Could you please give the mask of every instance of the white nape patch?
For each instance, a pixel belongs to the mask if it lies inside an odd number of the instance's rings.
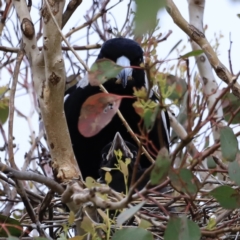
[[[120,79],[127,84],[127,80],[130,75],[131,78],[133,69],[131,68],[125,68],[123,69],[122,69],[116,77],[116,78]],[[122,66],[122,67],[126,67],[131,66],[130,64],[130,60],[126,57],[124,56],[122,56],[117,59],[116,64]]]
[[[64,104],[65,102],[69,96],[71,94],[68,94],[64,96]]]
[[[118,58],[116,62],[116,64],[121,66],[124,67],[130,66],[130,61],[127,57],[123,56],[122,56]]]
[[[89,83],[88,78],[88,74],[86,73],[82,79],[77,83],[76,87],[79,88],[79,87],[82,88],[86,87],[88,84]]]

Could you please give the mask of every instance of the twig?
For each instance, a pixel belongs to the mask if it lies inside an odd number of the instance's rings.
[[[45,185],[51,189],[59,194],[62,194],[64,190],[62,186],[52,179],[48,178],[45,176],[31,172],[21,171],[14,169],[0,162],[0,168],[3,173],[8,174],[8,176],[14,179],[20,180],[24,180],[35,181],[39,183],[41,183]]]
[[[13,145],[13,130],[14,110],[14,102],[15,94],[18,78],[20,66],[22,60],[24,56],[24,53],[21,49],[18,53],[15,69],[14,68],[13,81],[12,86],[10,91],[9,108],[9,114],[8,143],[9,161],[12,168],[18,170],[17,165],[16,165],[14,160]],[[15,180],[17,192],[21,197],[23,202],[30,217],[32,221],[32,222],[36,223],[39,233],[44,236],[45,235],[44,233],[39,226],[39,223],[36,218],[33,208],[28,198],[22,182],[18,180]],[[4,171],[4,168],[0,170]]]
[[[236,76],[232,75],[225,66],[221,63],[216,54],[202,32],[197,29],[192,25],[191,25],[183,18],[181,14],[172,0],[167,0],[167,10],[176,25],[177,25],[194,41],[200,46],[206,55],[211,65],[220,79],[222,79],[225,83],[229,84],[230,83],[236,79]],[[233,93],[238,97],[240,97],[240,85],[236,82],[233,87]]]
[[[129,133],[135,141],[137,143],[138,147],[140,147],[141,143],[140,141],[135,134],[123,116],[120,111],[119,109],[117,112],[117,113],[119,117],[120,118],[124,125],[127,129]],[[155,162],[153,158],[150,155],[146,149],[142,146],[142,151],[143,151],[145,155],[151,163],[154,163]],[[100,88],[103,92],[108,93],[108,92],[104,87],[102,84],[98,86],[100,87]]]
[[[231,38],[231,33],[229,33],[229,38],[230,44],[228,52],[229,63],[229,67],[232,75],[233,73],[234,75],[232,67],[231,54],[232,41]]]

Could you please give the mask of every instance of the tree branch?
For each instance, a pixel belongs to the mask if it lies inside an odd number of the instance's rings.
[[[206,55],[211,65],[215,71],[218,77],[228,84],[235,80],[236,80],[236,76],[232,75],[226,67],[221,63],[216,54],[207,40],[203,32],[187,22],[182,16],[181,14],[172,0],[167,0],[167,11],[172,18],[175,24],[185,32],[190,38],[192,40],[198,44],[204,52]],[[240,85],[236,82],[233,87],[233,91],[236,96],[240,98]]]

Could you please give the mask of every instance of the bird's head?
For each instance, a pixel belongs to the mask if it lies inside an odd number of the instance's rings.
[[[103,44],[100,52],[98,56],[97,60],[105,58],[109,59],[113,61],[117,64],[124,67],[137,66],[139,67],[142,62],[143,64],[143,51],[140,45],[136,42],[130,39],[122,38],[115,38],[107,41]],[[143,69],[129,68],[125,68],[115,77],[120,80],[124,89],[127,85],[127,81],[131,79],[136,80],[136,86],[137,88],[139,83],[139,87],[141,87],[145,85],[145,78],[144,71]]]
[[[126,163],[127,158],[131,159],[131,161],[128,165],[129,176],[133,175],[132,174],[134,163],[136,159],[138,148],[134,145],[128,142],[124,141],[119,132],[117,132],[112,142],[106,145],[103,149],[101,153],[102,159],[101,164],[101,168],[99,172],[100,177],[99,182],[105,183],[104,182],[106,170],[103,169],[105,168],[112,169],[116,169],[116,165],[119,164],[118,160],[116,156],[116,151],[121,153],[121,160]],[[112,183],[110,183],[110,186],[116,190],[121,192],[124,188],[123,175],[119,170],[111,170],[112,179]],[[139,170],[141,167],[139,163],[138,168]]]

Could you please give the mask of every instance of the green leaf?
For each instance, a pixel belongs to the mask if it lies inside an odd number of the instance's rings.
[[[153,169],[150,176],[151,184],[155,185],[160,184],[162,180],[165,180],[168,175],[169,170],[171,165],[171,161],[170,160],[168,151],[166,148],[162,148],[159,152]]]
[[[129,178],[128,177],[129,174],[127,165],[125,163],[125,161],[124,163],[121,159],[119,162],[120,169],[123,174],[125,178]]]
[[[112,175],[107,171],[105,174],[105,181],[107,184],[108,186],[112,181]]]
[[[1,124],[3,124],[7,121],[9,113],[9,107],[7,106],[3,107],[0,107],[0,120]]]
[[[201,237],[201,233],[199,228],[197,224],[189,220],[184,216],[180,218],[171,218],[168,222],[167,227],[164,234],[164,240],[199,240]]]
[[[145,203],[145,201],[143,201],[138,204],[137,205],[125,210],[126,211],[121,212],[121,213],[117,218],[117,226],[120,226],[121,225],[135,214],[136,214],[136,212],[140,210]]]
[[[75,218],[74,212],[72,211],[70,211],[68,221],[68,222],[71,226],[74,222]]]
[[[237,14],[237,17],[240,18],[240,14]]]
[[[158,11],[166,6],[166,0],[151,0],[150,2],[145,0],[135,0],[137,6],[136,7],[136,12],[134,20],[135,20],[135,27],[134,32],[136,36],[141,36],[146,33],[151,32],[156,28],[158,22],[157,19],[157,15]]]
[[[220,204],[223,208],[228,209],[236,209],[240,207],[240,196],[239,192],[235,189],[230,188],[232,187],[226,186],[220,186],[211,191],[209,194],[213,196]]]
[[[87,177],[85,181],[87,189],[88,188],[97,187],[101,187],[101,184],[97,182],[96,181],[96,180],[91,177]]]
[[[240,121],[240,112],[239,110],[236,114],[235,112],[240,106],[240,102],[238,97],[237,97],[231,93],[230,94],[229,92],[225,94],[222,100],[222,104],[224,115],[223,113],[224,119],[228,122],[230,119],[232,124],[238,124]]]
[[[81,224],[81,228],[83,229],[87,232],[92,234],[92,236],[95,232],[94,226],[91,220],[86,216],[85,215]]]
[[[222,152],[223,160],[229,161],[231,162],[235,160],[237,152],[238,152],[238,144],[237,139],[233,132],[233,130],[229,127],[227,126],[220,129],[220,138],[221,148]]]
[[[196,50],[189,52],[179,57],[183,59],[195,56],[197,56],[203,53],[203,50]]]
[[[215,161],[214,161],[212,156],[208,156],[210,157],[207,157],[207,165],[209,169],[213,169],[217,167],[217,165]]]
[[[169,175],[171,182],[172,186],[179,192],[182,192],[187,193],[190,195],[195,196],[198,191],[201,187],[201,184],[195,175],[188,169],[172,169],[169,171]]]
[[[124,68],[120,66],[115,64],[116,63],[108,59],[102,59],[97,61],[92,65],[92,66],[88,74],[89,83],[93,86],[98,86],[106,81],[111,78],[116,78],[118,74],[118,73]]]
[[[216,223],[216,218],[212,217],[210,217],[210,218],[207,225],[206,229],[208,230],[212,230],[216,227],[217,221]]]
[[[3,124],[7,121],[9,113],[9,98],[4,95],[7,93],[8,89],[7,87],[0,87],[0,120],[1,124]]]
[[[184,79],[177,77],[173,75],[168,74],[163,74],[162,78],[166,78],[166,85],[164,90],[162,90],[162,92],[166,92],[170,90],[168,89],[173,87],[175,88],[171,90],[171,94],[168,94],[167,98],[168,98],[173,101],[177,101],[178,104],[183,97],[187,90],[187,85]]]
[[[144,114],[144,125],[146,129],[151,129],[152,125],[153,125],[151,119],[152,115],[152,111],[148,109]]]
[[[146,130],[150,131],[154,125],[157,115],[159,111],[159,107],[157,105],[154,110],[150,109],[148,109],[144,112],[144,116],[143,121],[144,119],[144,125],[146,129]]]
[[[139,226],[141,228],[146,229],[152,226],[152,223],[144,219],[141,219]]]
[[[232,162],[229,163],[228,167],[228,171],[230,179],[235,182],[239,187],[240,185],[240,152],[238,152],[236,156],[236,160]]]
[[[3,226],[7,229],[11,236],[19,237],[21,235],[22,231],[22,225],[21,227],[20,222],[15,219],[8,217],[4,215],[0,215],[0,226],[1,230],[0,233],[0,237],[8,237],[8,235],[6,231],[4,231]]]
[[[126,228],[115,232],[113,236],[112,235],[112,240],[126,240],[134,238],[134,239],[139,240],[152,240],[154,239],[152,233],[142,228]]]

